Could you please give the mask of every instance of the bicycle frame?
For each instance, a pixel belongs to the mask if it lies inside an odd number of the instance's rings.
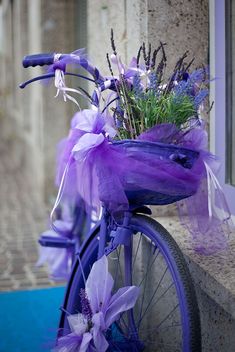
[[[82,272],[82,266],[80,261],[81,255],[85,252],[88,245],[92,238],[94,238],[94,234],[99,230],[98,254],[96,260],[100,258],[105,254],[112,252],[119,245],[124,245],[124,256],[125,266],[124,281],[126,286],[132,286],[132,240],[133,232],[128,228],[133,212],[131,209],[123,213],[122,224],[117,224],[114,220],[112,216],[104,206],[103,208],[102,215],[100,220],[94,227],[87,235],[84,240],[81,246],[75,254],[75,259],[69,280],[67,286],[63,307],[67,307],[67,298],[74,294],[71,288],[71,283],[72,285],[74,275],[77,269],[77,265],[81,265],[80,266]],[[127,312],[128,316],[129,326],[133,336],[137,334],[137,328],[134,320],[133,311],[132,309]],[[145,211],[145,207],[141,208],[144,212],[150,213],[149,211]],[[85,276],[83,272],[83,278],[85,282]],[[109,233],[111,235],[108,237]],[[60,308],[63,310],[65,308]]]

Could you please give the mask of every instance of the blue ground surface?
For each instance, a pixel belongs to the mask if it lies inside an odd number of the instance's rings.
[[[54,288],[0,293],[0,352],[45,352],[50,351],[55,340],[59,317],[59,307],[62,306],[65,289],[63,286]]]

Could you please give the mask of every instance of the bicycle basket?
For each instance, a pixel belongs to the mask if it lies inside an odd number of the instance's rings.
[[[192,168],[199,156],[199,152],[185,148],[176,145],[145,141],[131,140],[121,140],[113,143],[114,148],[123,152],[129,161],[129,165],[124,171],[122,177],[125,193],[128,199],[129,203],[139,205],[145,204],[148,205],[164,205],[172,203],[188,197],[192,195],[196,192],[198,184],[198,177],[194,178],[194,182],[191,184],[191,179],[195,172],[192,172]]]
[[[169,204],[190,196],[196,193],[204,171],[203,163],[199,152],[180,146],[140,140],[133,140],[111,141],[106,140],[94,148],[93,148],[80,160],[74,160],[70,165],[66,178],[66,183],[71,189],[70,194],[78,192],[88,205],[98,207],[102,203],[112,212],[120,210],[128,209],[129,204],[144,205],[162,205]],[[72,147],[68,145],[67,150],[62,155],[61,170],[64,170],[63,161],[69,153]],[[58,178],[60,183],[63,173],[59,173]],[[67,185],[63,192],[67,191]]]

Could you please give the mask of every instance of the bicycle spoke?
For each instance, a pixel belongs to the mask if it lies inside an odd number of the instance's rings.
[[[114,282],[117,282],[117,280],[119,268],[119,266],[121,265],[116,265],[114,278]],[[120,247],[115,251],[117,254],[117,259],[114,260],[118,260],[119,264],[120,264],[120,252],[121,248]]]
[[[148,334],[153,335],[154,340],[156,336],[154,334],[162,333],[166,334],[170,330],[174,331],[176,328],[181,329],[181,323],[170,324],[169,326],[162,326],[176,309],[179,305],[175,305],[173,309],[168,313],[158,325],[153,328],[145,328],[144,330],[140,328],[144,319],[150,310],[151,311],[165,297],[174,285],[174,281],[170,282],[157,298],[155,298],[164,281],[168,269],[167,265],[164,269],[155,286],[154,291],[149,299],[145,308],[144,303],[146,295],[146,291],[148,286],[148,281],[151,276],[151,272],[154,272],[154,267],[158,267],[161,262],[160,249],[150,241],[146,241],[146,239],[142,233],[140,233],[138,239],[137,235],[133,238],[137,240],[133,243],[134,253],[132,264],[133,272],[138,271],[139,259],[146,253],[147,262],[144,271],[144,275],[137,286],[142,287],[142,295],[138,311],[139,311],[139,317],[137,320],[137,328],[139,336]],[[121,265],[123,259],[121,258],[122,254],[122,248],[119,247],[119,252],[117,252],[118,260],[117,267],[115,271],[116,280],[119,273],[119,280],[123,281],[123,275]],[[120,327],[122,326],[126,332],[125,335],[132,341],[136,334],[130,331],[125,317],[121,316],[119,320]],[[152,344],[151,339],[148,338],[148,344]],[[145,249],[144,253],[141,252],[141,248]],[[157,342],[153,340],[153,344]],[[159,342],[157,345],[160,348]]]
[[[160,252],[158,248],[158,251],[155,257],[150,266],[147,266],[146,273],[147,273],[138,285],[140,287],[145,279],[146,279],[150,271],[156,260],[157,259]],[[149,255],[148,261],[148,263],[151,258]]]
[[[181,327],[183,325],[180,323],[176,323],[178,324],[174,324],[165,326],[156,327],[156,325],[154,328],[150,328],[146,329],[147,328],[139,329],[139,334],[143,333],[141,332],[147,333],[145,332],[150,333],[148,332],[156,334],[158,332],[171,329],[172,327],[172,329],[177,327]],[[130,336],[130,339],[131,337],[136,335],[136,333],[132,333],[128,335]]]
[[[163,275],[162,276],[152,296],[147,306],[147,307],[144,312],[142,316],[143,317],[139,317],[138,326],[139,329],[140,324],[144,317],[148,309],[151,304],[152,300],[153,300],[155,295],[156,295],[158,289],[161,284],[162,281],[168,269],[168,267],[166,267],[166,268]]]
[[[154,346],[155,352],[157,347],[158,349],[158,351],[164,351],[166,350],[161,348],[171,347],[174,348],[174,352],[179,351],[181,351],[181,344],[179,343],[177,343],[177,345],[175,341],[171,343],[172,342],[164,342],[157,340],[157,336],[155,334],[153,338],[154,339],[143,340],[142,343],[147,343],[149,347],[149,345],[150,345]],[[118,349],[117,351],[124,351],[119,349],[118,344],[113,341],[110,341],[110,347],[114,347]],[[130,340],[133,344],[136,340],[136,342],[139,342],[139,339],[133,339],[130,335]],[[176,350],[176,348],[179,348],[179,350]],[[114,336],[115,338],[115,335]],[[160,347],[160,350],[159,349]]]
[[[141,317],[143,306],[143,305],[145,294],[147,282],[147,278],[149,271],[150,270],[146,270],[146,274],[147,273],[144,277],[144,288],[142,296],[141,306],[140,311],[140,317]],[[151,260],[151,258],[149,255],[148,262],[147,268],[148,268],[150,260]],[[137,285],[140,287],[142,285],[142,281],[141,284]],[[142,239],[142,234],[141,237]]]
[[[119,269],[121,281],[121,285],[124,286],[124,280],[122,271],[121,266],[120,255],[121,257],[121,249],[122,249],[120,245],[117,251],[116,249],[117,255],[117,267],[116,269],[118,273],[118,269]]]
[[[179,305],[179,302],[170,312],[165,318],[157,327],[158,328],[165,322],[176,309]]]
[[[142,237],[143,236],[139,236],[139,238],[138,242],[137,247],[133,261],[132,266],[133,268],[135,266],[135,262],[136,262],[137,255],[139,248]]]
[[[174,283],[172,282],[170,286],[168,286],[168,287],[161,295],[151,306],[151,309],[159,302],[170,289],[172,286],[173,288]],[[145,313],[147,313],[147,310],[150,309],[150,306],[147,308]]]
[[[133,260],[132,264],[133,272],[138,271],[139,258],[144,255],[140,250],[141,246],[143,245],[145,249],[146,253],[147,263],[145,266],[145,273],[137,286],[142,287],[142,294],[139,311],[139,317],[137,327],[139,336],[143,333],[149,336],[148,340],[148,344],[152,344],[158,346],[158,351],[161,348],[159,343],[156,344],[155,335],[161,332],[165,334],[172,330],[174,331],[176,328],[181,329],[181,324],[177,323],[166,326],[162,326],[172,314],[176,309],[178,305],[174,306],[174,308],[164,318],[158,325],[151,329],[141,329],[140,327],[143,320],[148,313],[150,311],[166,296],[172,287],[174,287],[174,281],[170,282],[168,285],[163,291],[160,296],[155,299],[156,295],[164,280],[168,271],[168,267],[165,267],[162,273],[161,277],[158,278],[157,286],[156,286],[154,291],[149,300],[147,305],[144,310],[144,302],[146,291],[148,284],[148,280],[154,267],[158,266],[158,261],[161,260],[159,248],[153,245],[151,241],[145,241],[144,235],[141,233],[136,239],[135,243],[133,244],[134,252]],[[124,327],[127,333],[128,338],[130,338],[132,342],[134,340],[131,338],[136,336],[136,332],[130,332],[128,328],[128,324],[123,316],[121,316],[119,322],[120,326]],[[121,249],[118,254],[118,269],[121,275],[122,282],[123,278],[121,267]],[[171,346],[171,344],[167,344],[163,343],[162,346]],[[153,337],[153,343],[151,340],[151,334]]]

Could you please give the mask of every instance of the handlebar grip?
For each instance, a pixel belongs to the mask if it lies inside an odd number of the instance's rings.
[[[47,65],[53,64],[54,62],[54,53],[44,53],[42,54],[38,54],[25,56],[22,62],[22,64],[24,68],[31,67]]]

